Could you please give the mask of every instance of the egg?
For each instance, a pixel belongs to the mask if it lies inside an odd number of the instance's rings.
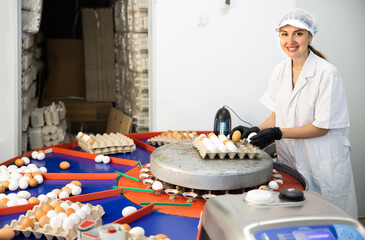
[[[70,166],[69,162],[65,161],[61,162],[59,166],[60,166],[61,169],[65,170],[70,168]]]
[[[28,180],[24,179],[20,179],[19,182],[19,188],[22,189],[27,189],[29,185]]]
[[[29,218],[24,218],[21,224],[21,229],[24,230],[28,228],[28,227],[33,228],[34,224],[32,220]]]
[[[10,191],[14,191],[18,189],[19,185],[18,182],[11,182],[8,187],[8,188]]]
[[[38,181],[36,179],[32,178],[31,177],[28,181],[29,186],[32,187],[36,187],[38,185]]]
[[[73,220],[75,224],[76,224],[80,223],[80,219],[79,215],[75,214],[77,213],[73,213],[68,217]]]
[[[38,222],[41,228],[43,228],[46,224],[50,224],[50,218],[45,215],[41,217]]]
[[[136,226],[138,227],[133,227],[129,232],[129,233],[139,235],[143,235],[145,234],[145,230],[141,227],[140,227]]]
[[[46,212],[41,209],[38,209],[35,214],[35,217],[38,222],[41,218],[42,217],[46,215]]]
[[[43,152],[39,152],[37,156],[37,160],[44,160],[45,158],[45,153]]]
[[[46,199],[46,195],[45,194],[41,194],[37,197],[39,201],[44,201]]]
[[[232,141],[236,142],[240,141],[241,137],[241,132],[237,130],[235,131],[234,132],[231,137]]]
[[[69,193],[70,194],[72,194],[72,192],[71,188],[70,188],[66,186],[62,188],[61,191],[65,191]]]
[[[81,218],[79,219],[84,219],[86,217],[86,213],[80,209],[76,211],[76,214]]]
[[[124,208],[123,207],[122,214],[124,217],[128,215],[133,213],[134,212],[138,210],[133,206],[128,206]]]
[[[178,133],[175,137],[176,140],[182,140],[183,136],[182,134]]]
[[[10,207],[19,205],[17,199],[10,199],[7,203],[7,207]]]
[[[70,182],[72,183],[70,184],[73,184],[77,186],[82,187],[82,183],[80,181],[74,180]]]
[[[27,177],[28,179],[28,180],[33,177],[31,173],[25,173],[23,176],[23,177]]]
[[[170,238],[164,234],[158,234],[154,236],[158,239],[159,239],[163,240],[168,239]]]
[[[1,186],[0,187],[0,193],[4,193],[5,191],[5,187]]]
[[[155,190],[159,190],[163,189],[163,184],[159,181],[154,181],[154,183],[152,185],[152,189]]]
[[[62,225],[62,221],[57,217],[53,217],[55,218],[50,219],[50,225],[52,229],[54,229],[60,227]]]
[[[2,187],[3,186],[5,189],[8,189],[9,185],[9,181],[5,180],[0,183]]]
[[[59,195],[59,197],[60,199],[69,197],[69,193],[66,191],[61,191]]]
[[[28,203],[31,204],[36,204],[40,202],[39,199],[36,198],[36,197],[32,197],[28,199]]]
[[[75,213],[75,210],[72,208],[67,208],[65,211],[65,212],[67,215],[68,216],[69,216],[74,213]]]
[[[40,167],[39,170],[43,173],[47,173],[47,168],[45,167]]]
[[[64,212],[64,209],[60,206],[56,206],[54,209],[57,213],[58,215],[60,212]]]
[[[77,186],[76,186],[73,188],[72,188],[71,192],[72,190],[72,195],[76,196],[81,194],[82,190],[81,187]]]
[[[74,222],[71,218],[67,218],[63,220],[62,226],[63,230],[66,230],[73,227],[75,223]]]
[[[123,229],[128,232],[132,229],[131,228],[129,224],[125,223],[123,224],[122,225]]]
[[[59,215],[57,217],[62,221],[60,222],[64,221],[64,219],[68,218],[67,214],[65,212],[61,212],[57,214]]]
[[[37,151],[33,151],[31,154],[31,156],[33,159],[37,159],[38,153]]]
[[[31,173],[32,177],[34,177],[38,175],[41,175],[41,173],[37,171]]]
[[[74,203],[70,205],[70,208],[72,208],[76,211],[75,212],[79,210],[81,208],[75,203]]]
[[[18,201],[18,205],[23,205],[28,204],[28,203],[27,199],[23,198],[20,198]]]
[[[102,162],[103,160],[104,155],[97,155],[95,158],[95,162]]]
[[[91,213],[91,208],[87,205],[83,205],[81,208],[81,210],[85,212],[86,214],[87,215]]]
[[[69,208],[69,204],[65,202],[63,202],[59,205],[65,210]]]
[[[24,191],[20,191],[17,193],[17,197],[18,196],[21,198],[26,198],[27,199],[31,197],[31,193],[27,191],[26,191],[22,190]]]
[[[52,192],[50,192],[46,194],[47,197],[53,199],[57,199],[57,197],[58,197],[56,193]]]
[[[68,185],[67,183],[65,187],[67,187],[72,190],[75,186],[76,188],[76,185],[72,183],[69,183]]]
[[[49,204],[45,204],[42,209],[44,211],[47,213],[48,211],[53,210],[53,207]]]
[[[22,157],[21,159],[23,160],[25,165],[28,165],[30,163],[30,159],[27,157]]]
[[[275,181],[270,181],[268,185],[269,188],[272,189],[276,190],[279,189],[279,186],[277,182]]]
[[[6,198],[2,198],[4,199],[0,199],[0,206],[3,207],[7,207],[7,202],[10,200]]]
[[[52,192],[56,194],[58,197],[61,192],[61,189],[53,189]]]
[[[16,166],[20,167],[24,165],[25,163],[23,159],[16,159],[14,163],[15,163]]]
[[[49,210],[46,214],[46,216],[50,218],[51,219],[54,217],[56,217],[58,213],[54,210]]]
[[[14,230],[13,230],[9,227],[5,227],[1,229],[0,230],[0,239],[3,240],[13,239],[15,237],[15,233]]]
[[[108,156],[104,156],[102,161],[103,161],[104,164],[108,164],[110,161],[110,157]]]
[[[265,185],[262,185],[257,188],[260,190],[269,190],[269,187]]]

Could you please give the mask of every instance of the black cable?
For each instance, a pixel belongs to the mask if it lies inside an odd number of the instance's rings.
[[[223,106],[225,107],[232,111],[238,118],[238,119],[247,124],[251,126],[252,127],[254,126],[250,123],[240,118],[237,114],[233,109],[226,105]]]

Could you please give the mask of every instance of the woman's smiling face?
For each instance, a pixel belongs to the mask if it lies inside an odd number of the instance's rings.
[[[308,47],[312,40],[312,36],[307,30],[295,27],[290,25],[287,25],[280,28],[279,37],[280,35],[280,44],[282,49],[290,58],[294,60],[297,59],[304,59],[308,56],[309,52]]]

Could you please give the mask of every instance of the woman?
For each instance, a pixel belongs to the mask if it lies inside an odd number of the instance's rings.
[[[325,60],[322,54],[315,50],[310,44],[318,29],[318,25],[314,15],[303,9],[294,9],[287,15],[283,17],[276,29],[279,33],[281,48],[289,58],[277,65],[272,74],[267,90],[260,101],[273,112],[271,116],[262,123],[256,127],[249,128],[238,126],[231,131],[231,135],[236,130],[240,130],[243,137],[247,138],[250,133],[254,132],[258,135],[251,137],[251,143],[262,148],[276,139],[278,161],[295,169],[305,177],[309,185],[309,190],[318,192],[325,198],[342,208],[357,219],[357,203],[350,159],[349,127],[350,127],[347,102],[345,91],[341,77],[337,69]]]

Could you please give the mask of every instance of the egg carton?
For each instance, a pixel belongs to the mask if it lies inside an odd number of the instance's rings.
[[[247,158],[252,159],[256,158],[261,159],[262,155],[259,149],[249,143],[244,139],[238,142],[234,143],[238,149],[234,152],[230,151],[224,152],[217,150],[217,152],[210,152],[206,147],[203,142],[198,139],[200,138],[195,138],[193,142],[194,147],[197,148],[198,151],[202,159],[214,159],[217,157],[220,159],[236,159],[234,158],[243,159]]]
[[[155,145],[161,146],[167,144],[182,141],[191,141],[191,139],[187,140],[184,139],[178,140],[173,137],[159,136],[161,135],[154,137],[153,137],[147,140],[147,144],[154,146]]]
[[[76,137],[78,141],[78,145],[85,151],[89,153],[106,155],[110,154],[121,153],[132,152],[136,150],[136,146],[133,141],[133,140],[122,134],[118,133],[104,134],[102,135],[98,134],[96,135],[90,134],[89,136],[93,141],[93,143],[79,136]]]
[[[39,204],[34,206],[32,210],[28,210],[25,215],[20,215],[18,220],[11,220],[10,228],[14,230],[15,234],[18,235],[21,233],[28,239],[32,234],[38,239],[44,236],[48,240],[52,240],[53,238],[57,238],[57,240],[72,240],[77,238],[78,228],[78,224],[76,224],[71,228],[70,228],[65,231],[61,226],[54,229],[51,228],[50,224],[44,225],[42,229],[35,217],[35,215],[38,210],[43,208],[45,204],[50,204],[54,199],[48,197]],[[82,204],[79,202],[76,203],[80,208],[84,205],[88,205],[91,209],[91,213],[87,215],[84,220],[91,220],[97,222],[100,226],[102,222],[101,217],[105,214],[103,207],[99,205],[95,206],[88,204]],[[23,230],[21,228],[21,222],[26,218],[30,218],[34,224],[33,228],[29,227]],[[74,203],[68,200],[64,201],[57,199],[60,203],[66,202],[70,205]]]

